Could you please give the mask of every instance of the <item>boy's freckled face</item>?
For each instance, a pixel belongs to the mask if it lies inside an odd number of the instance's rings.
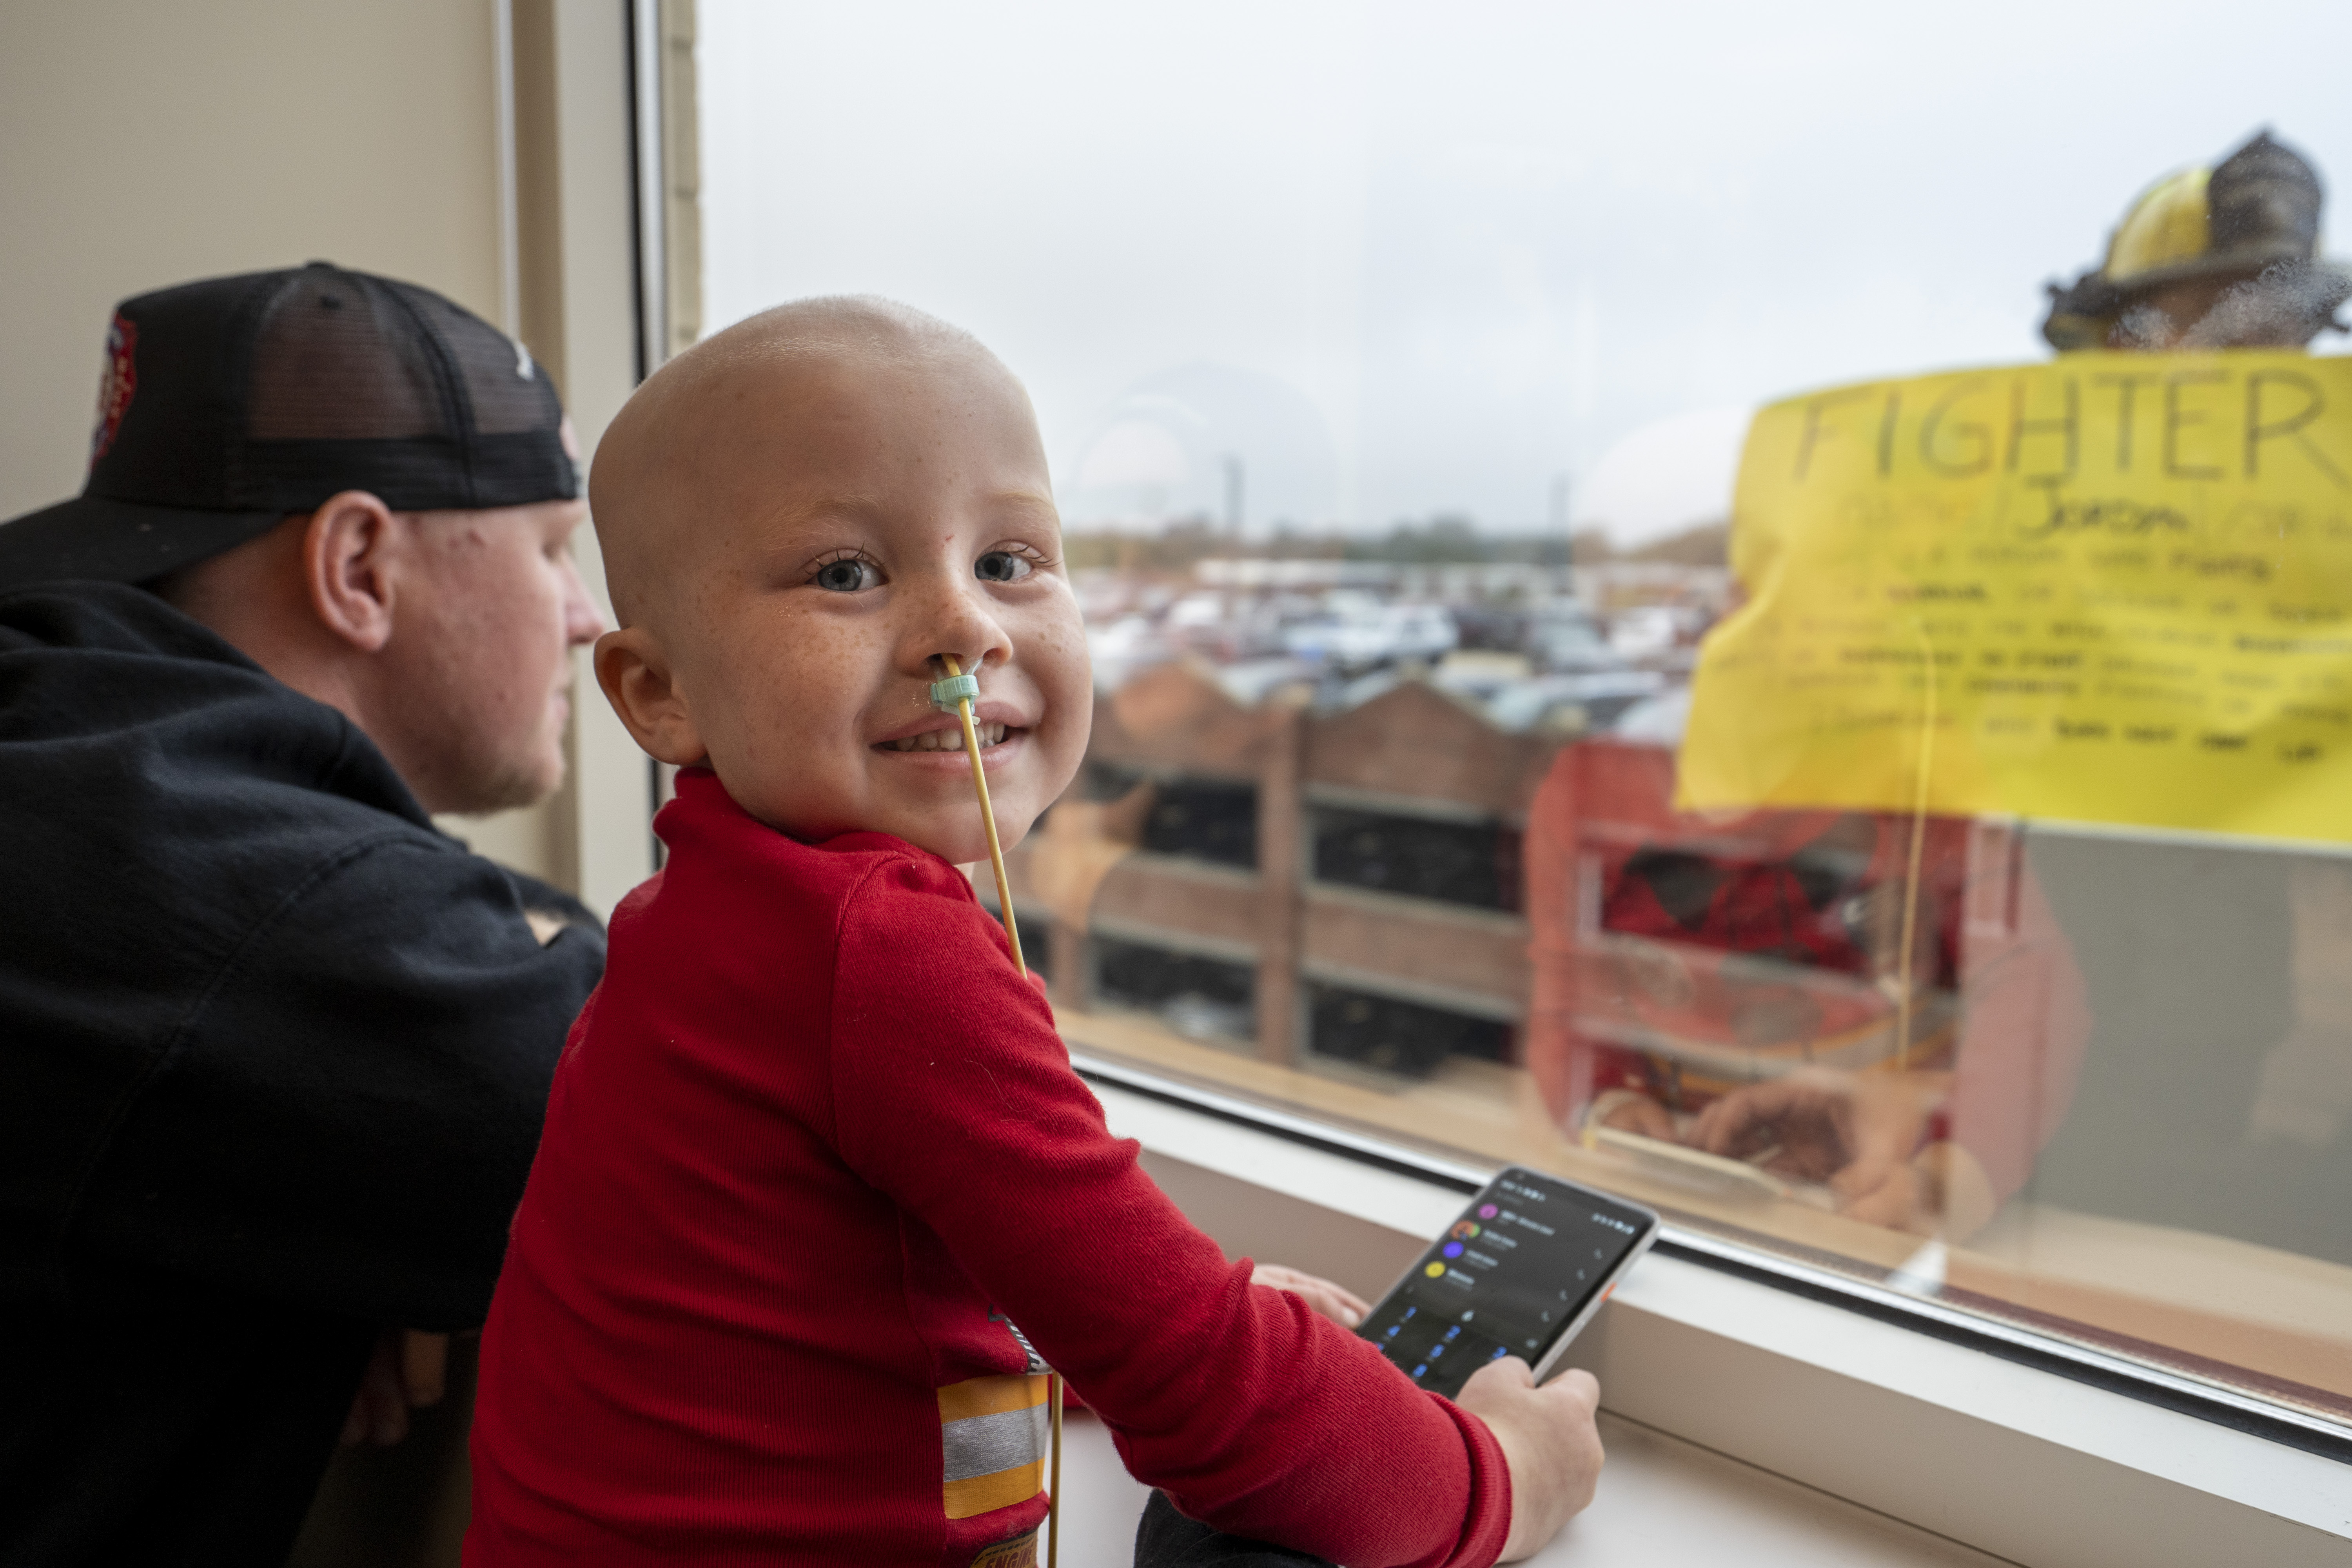
[[[929,686],[946,674],[937,656],[952,653],[981,682],[974,710],[1000,833],[1010,846],[1061,792],[1082,761],[1092,712],[1083,624],[1067,580],[1045,458],[1026,397],[1001,367],[969,355],[940,354],[897,359],[845,357],[761,367],[730,387],[721,471],[697,476],[698,502],[714,510],[696,522],[659,634],[676,683],[722,784],[754,816],[806,837],[878,828],[962,862],[987,853],[969,766],[958,720],[929,704]]]

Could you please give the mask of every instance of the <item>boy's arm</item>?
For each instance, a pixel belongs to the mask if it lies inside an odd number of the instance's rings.
[[[1251,1284],[1248,1262],[1229,1263],[1136,1165],[1137,1145],[1109,1137],[1098,1105],[1072,1070],[1045,1001],[1012,970],[988,918],[929,863],[883,867],[845,910],[834,1010],[835,1108],[843,1158],[940,1236],[964,1269],[1110,1425],[1130,1469],[1207,1523],[1349,1563],[1478,1568],[1496,1560],[1510,1524],[1509,1488],[1502,1450],[1482,1422],[1411,1384],[1370,1345],[1317,1315],[1293,1293]]]

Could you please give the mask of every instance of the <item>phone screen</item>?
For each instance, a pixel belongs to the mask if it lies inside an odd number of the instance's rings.
[[[1507,1170],[1481,1193],[1357,1331],[1422,1386],[1452,1398],[1475,1370],[1488,1361],[1514,1354],[1536,1365],[1592,1301],[1656,1221],[1648,1212],[1582,1187],[1516,1167]]]

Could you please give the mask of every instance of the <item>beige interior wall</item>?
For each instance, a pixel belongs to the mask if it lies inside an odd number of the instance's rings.
[[[0,7],[0,520],[78,492],[83,479],[105,321],[118,299],[184,280],[322,259],[424,283],[511,331],[500,279],[515,267],[520,326],[553,372],[589,447],[635,383],[627,5],[622,0],[513,0],[519,256],[503,256],[499,0],[36,0]],[[583,658],[570,782],[557,799],[532,810],[444,824],[493,857],[580,891],[601,910],[650,870],[647,768],[594,692]],[[593,591],[602,592],[592,532],[577,541]]]
[[[494,10],[487,0],[220,0],[195,5],[138,0],[35,0],[0,7],[0,518],[77,493],[83,479],[105,323],[117,299],[193,278],[323,259],[423,282],[495,321],[500,310]]]

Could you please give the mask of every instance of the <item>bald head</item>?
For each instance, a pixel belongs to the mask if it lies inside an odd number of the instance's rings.
[[[951,662],[982,684],[973,721],[1002,841],[1013,842],[1066,785],[1082,759],[1093,710],[1083,622],[1063,563],[1059,521],[1034,415],[1020,384],[970,336],[902,306],[856,299],[809,300],[756,316],[691,350],[648,380],[612,425],[596,457],[591,493],[621,626],[598,640],[593,666],[613,709],[647,754],[679,766],[708,764],[736,804],[762,822],[814,841],[852,829],[885,831],[958,861],[989,849],[957,721],[936,708],[929,692]]]
[[[708,542],[712,527],[758,512],[790,489],[791,477],[761,459],[783,427],[801,422],[804,437],[841,416],[827,395],[848,379],[879,374],[977,382],[1027,402],[1012,374],[971,334],[926,312],[877,296],[835,296],[794,301],[746,319],[677,355],[640,386],[610,425],[594,455],[590,499],[612,598],[623,626],[651,616],[691,574],[688,563]]]

